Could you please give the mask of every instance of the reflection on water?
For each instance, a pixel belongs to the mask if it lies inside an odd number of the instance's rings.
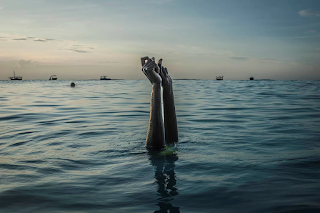
[[[154,168],[155,174],[155,180],[157,184],[157,193],[158,201],[157,205],[158,205],[160,209],[155,211],[155,213],[168,213],[166,212],[175,213],[180,213],[180,207],[176,207],[172,205],[174,197],[178,195],[178,189],[176,186],[175,167],[175,163],[178,159],[178,156],[174,153],[166,155],[161,153],[160,151],[149,151],[149,159],[151,164]]]

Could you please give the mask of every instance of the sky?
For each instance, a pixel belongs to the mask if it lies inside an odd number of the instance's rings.
[[[48,79],[52,75],[56,75],[61,80],[99,79],[102,74],[114,79],[146,79],[141,71],[140,58],[144,56],[163,58],[163,65],[167,67],[173,79],[213,79],[221,75],[227,80],[248,80],[252,75],[256,79],[295,80],[320,80],[320,0],[89,0],[0,0],[0,80],[8,80],[14,71],[25,79]]]

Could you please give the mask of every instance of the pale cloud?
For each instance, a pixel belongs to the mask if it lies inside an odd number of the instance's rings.
[[[91,53],[95,48],[94,46],[86,44],[79,43],[75,41],[67,40],[61,40],[49,38],[41,38],[32,36],[28,36],[16,34],[10,34],[0,33],[0,39],[1,41],[5,41],[8,39],[12,41],[16,41],[19,42],[23,41],[28,42],[33,42],[31,41],[42,43],[52,43],[57,45],[57,49],[60,50],[70,50],[77,53]]]
[[[308,30],[310,31],[306,31],[305,33],[312,34],[318,32],[315,30]]]
[[[35,62],[34,64],[33,60],[26,60],[23,59],[19,60],[10,60],[6,62],[8,62],[7,65],[10,69],[15,70],[19,70],[20,72],[24,72],[30,68],[33,69],[31,68],[35,67]]]
[[[316,38],[320,38],[320,35],[316,35],[312,36],[296,36],[288,37],[284,37],[282,38],[293,39],[305,39]]]
[[[19,61],[18,62],[19,67],[21,67],[34,66],[34,65],[32,61],[34,60],[24,60],[22,59]]]
[[[38,38],[30,36],[19,37],[12,35],[8,36],[11,37],[12,40],[19,41],[25,41],[30,40],[40,42],[56,41],[55,40],[55,39],[42,38]]]
[[[177,0],[150,0],[150,3],[155,4],[171,4],[177,2]]]
[[[239,56],[234,56],[230,57],[227,57],[227,58],[235,60],[241,60],[239,61],[245,60],[249,60],[249,57]]]
[[[55,41],[55,39],[51,39],[41,38],[37,38],[32,41],[42,42]],[[29,36],[28,38],[30,38]],[[34,38],[33,36],[32,38]]]
[[[261,58],[263,59],[258,59],[256,60],[260,63],[269,63],[278,64],[282,62],[271,58]]]
[[[277,64],[281,63],[281,61],[273,59],[274,58],[259,58],[243,56],[227,56],[229,57],[224,57],[222,58],[232,59],[230,60],[246,61],[250,60],[251,61],[255,61],[261,63],[268,63]]]
[[[46,42],[46,39],[36,39],[34,40],[32,41],[45,42]]]
[[[59,45],[60,50],[70,50],[77,53],[92,53],[92,50],[95,48],[90,45],[82,44],[77,43],[79,42],[63,40]]]
[[[85,50],[73,49],[67,49],[78,53],[92,53],[90,52]]]
[[[11,40],[20,40],[18,41],[23,40],[29,40],[26,38],[15,38]]]
[[[320,12],[316,12],[310,9],[307,9],[299,11],[300,16],[305,17],[320,17]]]

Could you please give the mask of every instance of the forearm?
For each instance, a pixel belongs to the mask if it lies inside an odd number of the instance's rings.
[[[178,132],[176,114],[175,110],[174,97],[171,83],[167,84],[163,84],[163,98],[164,116],[165,134],[165,138],[167,143],[173,143],[178,141]]]
[[[148,131],[146,141],[146,146],[149,147],[158,148],[162,148],[165,146],[164,139],[164,129],[162,113],[161,104],[161,85],[157,83],[153,83],[155,84],[152,84],[152,89],[150,107],[150,115]]]

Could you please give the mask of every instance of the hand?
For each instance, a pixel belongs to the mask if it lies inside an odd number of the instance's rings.
[[[157,64],[152,59],[148,59],[148,60],[144,65],[142,68],[142,70],[143,72],[152,84],[157,83],[157,84],[161,84],[161,80],[162,82],[160,75],[158,73],[160,69],[159,68]]]
[[[141,65],[144,66],[145,65],[145,61],[150,59],[149,58],[148,56],[144,56],[146,57],[142,57],[141,60]]]
[[[162,79],[162,85],[164,86],[171,85],[172,83],[172,79],[168,73],[167,68],[165,67],[161,67],[160,71],[160,75]]]

